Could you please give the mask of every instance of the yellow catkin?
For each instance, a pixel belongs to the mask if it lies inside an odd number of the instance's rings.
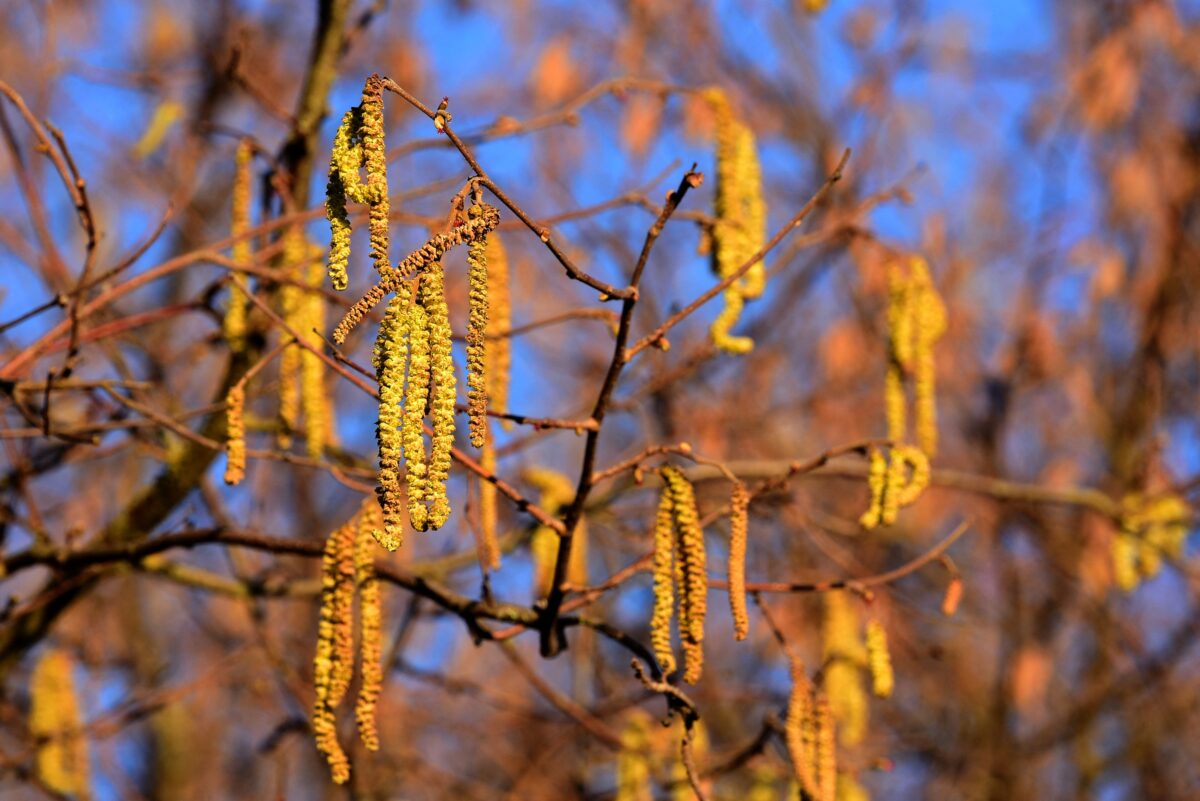
[[[377,430],[379,460],[378,499],[382,512],[383,524],[375,535],[382,546],[389,550],[396,550],[403,541],[403,523],[399,468],[402,446],[408,443],[402,439],[408,431],[407,426],[402,430],[402,409],[404,401],[404,365],[408,344],[406,340],[406,314],[411,304],[405,294],[398,294],[390,301],[379,329],[374,350],[374,357],[380,393]],[[416,424],[419,438],[419,418]]]
[[[674,672],[676,665],[671,639],[671,623],[674,613],[675,602],[674,589],[674,542],[675,538],[672,494],[665,484],[660,496],[655,522],[653,574],[654,606],[651,621],[651,641],[658,663],[665,677]]]
[[[918,445],[930,459],[936,455],[938,444],[936,401],[936,369],[933,347],[946,330],[946,312],[944,304],[933,284],[928,266],[922,258],[915,256],[910,259],[911,310],[913,331],[914,417],[914,427]]]
[[[557,515],[572,502],[575,494],[575,486],[568,477],[556,471],[544,468],[533,467],[525,469],[522,478],[540,492],[538,504],[543,510],[552,515]],[[530,544],[534,575],[534,593],[537,598],[544,598],[550,591],[561,538],[553,529],[540,525],[533,533]],[[588,539],[586,520],[580,519],[576,526],[566,580],[570,584],[582,586],[587,584],[587,561]]]
[[[419,292],[421,304],[428,317],[430,364],[430,417],[432,432],[428,472],[428,492],[430,503],[427,524],[428,528],[436,530],[446,523],[451,511],[446,487],[450,470],[455,427],[456,376],[453,362],[451,332],[444,286],[444,273],[440,262],[434,262],[421,280]]]
[[[376,716],[377,704],[383,681],[382,648],[382,609],[380,583],[375,571],[373,554],[374,544],[373,534],[382,524],[380,510],[377,504],[369,499],[362,507],[357,528],[355,554],[355,580],[359,597],[359,645],[361,665],[361,682],[355,710],[357,726],[362,742],[369,751],[379,750],[379,737]]]
[[[280,429],[277,441],[281,448],[290,448],[293,433],[299,430],[302,410],[302,346],[292,343],[280,355],[279,378],[280,395],[279,408]],[[285,231],[282,238],[282,261],[292,276],[302,275],[302,264],[308,253],[301,228],[293,225]],[[285,284],[279,292],[284,319],[292,329],[303,336],[304,322],[302,318],[304,295],[302,287],[295,284]]]
[[[227,392],[226,403],[226,427],[227,431],[226,450],[227,460],[224,478],[226,484],[235,485],[241,482],[245,477],[246,455],[244,417],[245,393],[241,384],[236,384]]]
[[[785,740],[796,777],[803,791],[811,799],[819,799],[819,788],[815,766],[815,738],[813,734],[813,723],[815,707],[814,689],[798,659],[793,658],[791,662],[792,688],[789,700],[785,725]]]
[[[241,139],[238,145],[235,156],[235,177],[231,195],[231,236],[239,237],[232,247],[231,260],[238,264],[247,264],[253,256],[250,240],[243,235],[250,228],[251,167],[253,148],[249,139]],[[231,282],[228,302],[223,320],[223,333],[231,348],[237,352],[245,347],[248,299],[240,287]],[[244,277],[244,273],[234,271],[233,275]]]
[[[335,137],[331,153],[326,194],[326,216],[331,228],[331,235],[328,262],[328,271],[333,287],[340,291],[348,288],[348,264],[350,252],[352,229],[346,206],[347,196],[341,175],[341,165],[353,163],[355,171],[361,158],[361,148],[355,149],[352,142],[352,128],[355,115],[353,111],[347,111],[343,117]]]
[[[469,310],[466,340],[469,428],[471,445],[480,449],[486,440],[488,431],[487,412],[488,408],[486,346],[485,339],[489,313],[488,302],[488,267],[485,241],[477,240],[470,244],[467,258],[468,266]],[[472,214],[477,213],[478,206],[471,208]]]
[[[498,540],[497,528],[498,524],[498,493],[496,485],[491,481],[481,478],[479,484],[479,511],[481,563],[487,571],[498,571],[501,566],[501,553]],[[490,474],[494,474],[496,470],[495,444],[489,435],[481,449],[480,466]]]
[[[746,599],[746,557],[748,533],[748,509],[750,501],[750,494],[746,486],[739,482],[734,485],[731,500],[730,527],[730,542],[728,580],[730,602],[736,640],[741,641],[748,637],[749,621]]]
[[[881,623],[877,619],[872,619],[867,622],[865,639],[867,655],[867,662],[872,681],[872,690],[875,696],[881,698],[887,698],[891,696],[894,686],[894,674],[887,639],[886,631]]]
[[[710,88],[703,93],[715,117],[715,140],[717,182],[714,207],[715,224],[712,233],[712,257],[716,274],[723,279],[732,275],[762,248],[766,240],[767,213],[761,183],[761,173],[753,131],[736,118],[726,95],[718,88]],[[765,288],[765,268],[760,259],[724,292],[725,307],[711,327],[710,334],[716,348],[734,353],[745,353],[753,348],[753,341],[747,337],[730,336],[730,332],[740,316],[744,300],[759,297]]]
[[[626,722],[621,732],[621,748],[618,753],[616,765],[616,787],[614,801],[653,801],[653,789],[651,777],[651,728],[654,724],[647,712],[636,707],[627,716]]]
[[[330,422],[332,418],[325,381],[325,365],[321,358],[309,348],[300,351],[301,365],[300,373],[301,403],[305,421],[306,453],[312,460],[321,458],[330,439]],[[315,349],[323,347],[318,333],[325,329],[325,307],[323,298],[317,290],[321,283],[322,265],[311,248],[309,254],[310,261],[306,269],[306,283],[307,289],[302,297],[297,329],[308,344]]]
[[[371,256],[376,270],[385,278],[391,271],[389,256],[389,222],[390,206],[388,192],[382,80],[377,73],[367,77],[362,94],[361,113],[362,125],[360,135],[362,146],[362,158],[366,173],[366,189],[363,201],[369,204],[369,229]]]
[[[821,693],[817,693],[814,712],[816,741],[814,764],[819,801],[835,801],[837,776],[836,727],[830,701]]]
[[[869,452],[869,468],[867,480],[870,494],[870,504],[868,509],[859,519],[860,525],[867,529],[872,529],[879,525],[883,517],[884,499],[887,490],[888,466],[886,458],[879,449],[872,447]]]
[[[349,777],[349,761],[337,738],[335,711],[349,685],[353,661],[353,623],[352,619],[355,567],[354,563],[356,526],[352,520],[330,534],[325,547],[322,565],[322,599],[314,668],[314,701],[312,727],[318,750],[326,757],[335,783],[345,783]]]
[[[948,584],[943,598],[942,609],[943,614],[948,617],[953,616],[956,612],[961,602],[964,588],[962,579],[955,575]]]
[[[846,591],[833,591],[823,594],[824,606],[822,627],[823,661],[822,684],[835,718],[840,725],[841,741],[848,746],[861,742],[866,732],[868,709],[867,697],[863,685],[861,670],[866,663],[867,653],[861,639],[858,613]]]
[[[680,609],[680,635],[684,656],[684,681],[692,685],[699,681],[703,667],[704,625],[707,607],[707,575],[705,543],[692,487],[680,470],[668,464],[660,471],[671,494],[672,510],[676,536],[675,553],[677,582],[681,588]]]
[[[487,366],[487,393],[490,405],[500,411],[507,411],[511,368],[511,341],[507,334],[511,327],[511,304],[508,260],[506,250],[498,232],[493,232],[485,238],[485,254],[488,265],[488,287],[489,311],[486,333],[484,361]],[[511,421],[503,420],[500,425],[507,430],[511,427]]]
[[[487,236],[499,223],[499,211],[485,202],[476,205],[480,212],[464,223],[432,237],[420,248],[410,254],[363,295],[345,314],[332,333],[334,342],[341,345],[349,333],[388,293],[397,291],[398,286],[419,271],[439,264],[441,257],[453,247],[470,243]]]
[[[1143,580],[1154,577],[1160,570],[1164,557],[1176,561],[1181,560],[1192,515],[1191,508],[1182,497],[1172,494],[1149,496],[1139,493],[1130,493],[1121,500],[1120,529],[1114,538],[1112,550],[1115,581],[1122,590],[1131,591]]]
[[[68,653],[55,647],[46,651],[35,664],[30,680],[31,704],[29,722],[30,732],[37,741],[36,766],[38,778],[46,788],[62,795],[80,799],[90,797],[90,785],[87,742],[83,730],[78,696],[73,675],[74,661]]]
[[[428,511],[426,504],[428,479],[427,456],[423,424],[428,398],[430,379],[429,333],[428,316],[424,308],[415,300],[408,303],[405,319],[409,350],[407,379],[404,386],[402,439],[410,525],[416,530],[426,530]]]

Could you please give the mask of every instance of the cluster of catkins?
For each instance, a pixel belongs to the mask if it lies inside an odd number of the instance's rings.
[[[373,74],[364,85],[361,105],[346,112],[335,138],[328,177],[326,211],[332,228],[328,271],[335,289],[347,288],[351,229],[347,200],[369,205],[371,252],[380,279],[345,315],[332,334],[339,345],[370,310],[391,293],[373,351],[380,395],[377,433],[380,467],[378,492],[383,526],[376,536],[384,547],[393,551],[402,543],[406,494],[408,522],[417,531],[441,528],[451,514],[446,488],[454,438],[457,389],[441,256],[454,247],[468,244],[470,298],[467,361],[471,443],[480,448],[487,439],[488,381],[485,370],[489,316],[488,239],[499,223],[499,210],[479,200],[469,208],[464,221],[433,237],[394,267],[389,263],[387,171],[383,124],[382,79]],[[432,434],[427,448],[423,425],[428,410]],[[404,465],[405,493],[401,488],[401,460]]]
[[[866,794],[852,772],[837,772],[837,744],[852,745],[861,741],[866,732],[867,701],[862,682],[862,670],[867,670],[872,680],[873,693],[880,698],[889,698],[895,685],[885,628],[873,617],[866,625],[865,642],[856,609],[847,590],[824,593],[823,660],[819,686],[808,677],[799,658],[792,657],[793,688],[788,707],[785,736],[797,779],[805,797],[818,801],[833,801],[844,798],[865,798]]]
[[[736,117],[728,99],[722,90],[716,87],[705,90],[704,95],[715,117],[716,159],[717,178],[714,213],[716,219],[711,235],[713,271],[723,280],[735,273],[764,246],[766,239],[767,211],[762,189],[761,172],[753,131]],[[724,307],[710,328],[711,339],[717,348],[733,353],[745,353],[753,348],[754,342],[750,337],[730,335],[730,331],[737,322],[746,300],[760,297],[765,289],[765,268],[761,258],[743,275],[727,287],[723,293]]]
[[[871,505],[859,520],[866,529],[893,524],[900,508],[914,503],[930,480],[930,460],[936,455],[938,440],[935,387],[936,370],[933,348],[946,329],[946,309],[933,283],[927,263],[917,255],[889,264],[889,298],[887,316],[889,339],[889,357],[885,383],[885,412],[889,439],[892,444],[889,459],[877,448],[871,448],[868,484],[871,494]],[[913,387],[913,413],[916,444],[908,443],[909,400],[906,385],[910,376]]]
[[[1124,497],[1121,504],[1120,528],[1113,538],[1112,549],[1115,582],[1123,590],[1130,593],[1145,579],[1155,577],[1161,568],[1164,557],[1177,561],[1181,559],[1192,515],[1190,506],[1181,496],[1174,494],[1149,495],[1141,493],[1131,493]]]
[[[332,433],[332,412],[324,383],[324,366],[316,350],[322,346],[320,331],[324,330],[324,303],[317,289],[321,285],[323,272],[320,248],[306,241],[300,226],[289,226],[283,233],[280,266],[287,278],[278,295],[284,321],[297,338],[282,350],[279,371],[279,446],[285,449],[291,447],[291,434],[298,430],[303,416],[306,450],[311,459],[320,458]],[[238,144],[235,160],[236,169],[231,202],[231,234],[236,240],[232,247],[231,258],[237,264],[248,264],[253,256],[250,238],[245,236],[250,226],[252,146],[247,139]],[[245,476],[246,452],[244,419],[247,375],[229,389],[226,398],[226,446],[227,460],[224,480],[231,485],[239,484]],[[238,283],[232,283],[223,321],[223,333],[231,349],[237,352],[245,348],[248,332],[248,299]],[[244,281],[245,273],[235,270],[231,273]]]
[[[335,783],[343,783],[349,779],[349,761],[337,737],[335,712],[350,686],[355,662],[355,633],[354,598],[358,596],[358,621],[357,632],[361,679],[355,711],[359,734],[365,747],[373,752],[379,748],[376,708],[383,681],[382,654],[382,609],[379,581],[375,572],[373,556],[373,535],[380,527],[380,509],[373,499],[367,499],[355,516],[328,536],[323,557],[321,608],[314,668],[314,702],[312,726],[318,749],[327,759]]]

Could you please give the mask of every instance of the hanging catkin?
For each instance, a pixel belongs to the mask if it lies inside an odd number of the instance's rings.
[[[550,515],[559,515],[573,500],[576,487],[566,475],[550,469],[531,466],[523,471],[522,478],[541,493],[537,504]],[[556,531],[547,526],[538,526],[531,537],[530,548],[533,563],[534,593],[535,598],[544,598],[550,591],[561,538]],[[566,579],[568,583],[581,586],[587,583],[587,560],[588,538],[586,519],[581,518],[576,526]]]
[[[704,95],[715,117],[717,182],[714,210],[716,220],[712,233],[712,248],[714,271],[722,280],[733,275],[764,246],[766,239],[766,209],[761,183],[761,173],[753,131],[734,116],[730,102],[723,91],[714,87],[705,91]],[[711,326],[710,333],[715,346],[728,352],[745,353],[753,348],[753,340],[747,337],[733,336],[729,333],[739,319],[745,300],[760,297],[765,287],[765,267],[760,259],[724,291],[725,307]]]
[[[651,778],[651,763],[650,756],[652,745],[650,732],[653,722],[645,711],[636,707],[627,714],[625,723],[621,732],[621,747],[618,753],[616,765],[616,787],[614,801],[653,801],[653,790]]]
[[[250,226],[251,172],[253,149],[250,139],[241,139],[238,144],[235,156],[235,176],[231,196],[231,236],[236,238],[231,250],[231,260],[237,264],[248,264],[252,257],[251,241],[245,235]],[[235,351],[241,351],[245,345],[248,299],[240,286],[231,282],[229,296],[223,321],[223,333],[231,349]],[[244,278],[246,274],[234,270],[233,275]]]
[[[73,675],[74,661],[68,653],[56,648],[50,648],[37,660],[30,678],[31,700],[29,730],[37,744],[36,759],[37,778],[47,789],[64,796],[81,799],[90,797],[90,783],[87,742],[83,730],[78,696]]]
[[[674,614],[675,602],[674,552],[675,534],[672,495],[665,483],[657,507],[654,535],[653,587],[655,600],[651,621],[651,640],[657,661],[664,676],[668,676],[674,672],[676,665],[671,639],[671,622]]]
[[[703,666],[704,625],[707,607],[707,576],[705,544],[692,486],[678,469],[666,466],[664,476],[671,489],[677,539],[676,548],[676,562],[682,569],[682,606],[680,634],[684,652],[684,681],[693,684],[699,681]]]
[[[309,245],[307,254],[309,261],[305,269],[305,289],[301,297],[295,327],[309,347],[301,350],[300,388],[301,406],[305,421],[306,453],[312,460],[321,458],[332,434],[331,423],[333,417],[325,381],[325,364],[314,350],[323,347],[320,336],[325,327],[325,312],[324,301],[318,290],[322,282],[322,265],[319,248]]]
[[[355,538],[356,528],[354,521],[349,521],[329,535],[326,543],[322,566],[322,585],[321,608],[314,668],[314,703],[312,727],[318,750],[326,757],[335,783],[345,783],[349,777],[349,761],[337,738],[335,711],[349,685],[353,662],[353,611]]]
[[[880,698],[887,698],[891,696],[894,686],[894,676],[891,659],[888,647],[886,631],[878,620],[873,618],[868,621],[866,629],[866,640],[867,662],[872,679],[872,686],[874,695]]]
[[[321,605],[314,665],[314,700],[312,728],[318,750],[326,757],[334,783],[343,784],[349,779],[349,760],[337,737],[336,711],[351,684],[355,658],[355,594],[358,598],[357,634],[360,665],[360,685],[355,707],[355,716],[360,737],[367,749],[374,751],[380,749],[376,710],[383,683],[382,646],[382,610],[381,587],[374,568],[373,542],[382,523],[379,505],[372,499],[366,499],[360,506],[358,513],[328,536],[323,556]]]
[[[288,449],[291,445],[292,434],[299,430],[302,407],[302,346],[296,342],[287,346],[280,356],[279,377],[280,396],[279,409],[280,429],[277,441],[280,448]],[[308,251],[304,241],[302,230],[297,226],[289,226],[282,235],[282,261],[290,276],[302,275],[302,267]],[[303,337],[303,322],[301,314],[304,297],[302,286],[289,283],[281,287],[280,296],[284,320],[295,331]]]
[[[469,245],[467,260],[468,264],[469,310],[466,344],[469,424],[470,440],[474,447],[481,448],[486,440],[488,427],[487,418],[488,402],[487,385],[486,334],[489,313],[488,302],[488,266],[485,241],[477,239]],[[471,215],[478,216],[479,206],[472,206]]]
[[[239,383],[231,387],[226,396],[226,430],[227,436],[226,449],[227,459],[224,480],[226,484],[235,485],[241,482],[245,475],[246,455],[244,417],[244,408],[245,398],[243,386]]]
[[[814,687],[805,672],[802,663],[793,656],[791,663],[792,688],[789,700],[785,725],[785,740],[797,779],[808,798],[817,801],[821,798],[816,767],[817,758],[816,749],[815,706]]]
[[[498,232],[491,232],[485,238],[485,254],[488,266],[488,285],[489,313],[486,333],[484,361],[487,366],[487,394],[491,407],[501,411],[507,411],[511,365],[511,341],[508,335],[511,325],[511,306],[509,268],[506,250]],[[505,430],[511,428],[511,421],[505,420],[500,424]]]
[[[833,715],[840,726],[840,736],[843,744],[854,745],[861,741],[866,732],[868,705],[861,672],[866,663],[867,653],[862,641],[858,612],[847,591],[836,590],[823,594],[824,610],[822,625],[823,656],[822,685]]]
[[[404,400],[404,365],[409,345],[406,335],[411,335],[406,318],[412,304],[406,293],[400,292],[389,303],[379,328],[374,353],[374,359],[379,387],[379,405],[377,435],[379,458],[378,497],[384,523],[375,535],[381,545],[389,550],[395,550],[403,543],[402,499],[399,476],[402,436],[407,436],[409,430],[407,426],[402,429],[402,408]],[[410,461],[408,476],[411,502],[414,477]],[[418,439],[421,435],[419,418],[416,427]]]
[[[382,524],[379,506],[369,499],[362,506],[356,528],[355,559],[355,581],[359,598],[359,639],[361,682],[355,709],[357,726],[363,744],[370,752],[379,750],[379,737],[376,716],[376,709],[383,682],[382,655],[382,615],[380,585],[375,571],[373,553],[374,533]]]
[[[327,186],[326,214],[331,226],[331,240],[328,271],[335,289],[342,290],[348,286],[348,263],[350,252],[351,225],[345,204],[348,200],[368,205],[371,254],[377,271],[384,277],[390,276],[388,218],[390,210],[388,192],[382,79],[374,73],[364,83],[361,105],[346,112],[335,136],[331,155]],[[360,176],[360,168],[366,168],[365,182]]]
[[[748,636],[749,618],[747,609],[745,579],[748,530],[748,509],[750,501],[750,493],[744,484],[740,482],[734,484],[731,499],[730,528],[730,545],[728,569],[728,588],[736,641],[742,641]]]
[[[432,432],[428,472],[428,495],[430,502],[427,523],[428,528],[436,530],[445,524],[451,512],[446,487],[449,475],[455,428],[456,375],[453,362],[451,332],[445,295],[444,276],[441,262],[434,262],[421,280],[419,288],[419,300],[428,318],[430,366],[430,398],[429,403]]]

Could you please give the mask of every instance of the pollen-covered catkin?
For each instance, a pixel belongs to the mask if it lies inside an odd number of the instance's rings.
[[[404,371],[407,346],[406,313],[411,305],[403,294],[396,294],[389,303],[378,331],[374,353],[379,389],[377,436],[379,458],[378,501],[382,510],[383,526],[374,534],[382,546],[391,551],[399,547],[403,540],[402,506],[399,473],[399,466],[402,444],[407,445],[401,438],[407,434],[407,426],[402,430],[402,406],[404,402]],[[410,476],[410,503],[412,501]]]
[[[428,492],[430,503],[427,523],[429,528],[435,530],[445,524],[451,512],[446,486],[450,470],[455,428],[455,408],[457,380],[452,355],[451,331],[445,294],[443,269],[440,262],[434,262],[422,278],[419,289],[420,301],[428,316],[430,364],[430,416],[432,432],[428,473]]]
[[[87,742],[84,736],[77,692],[73,675],[74,661],[66,651],[51,647],[42,655],[34,666],[30,681],[31,702],[29,728],[37,743],[36,766],[38,778],[46,788],[62,795],[80,799],[90,797],[90,783]]]
[[[362,506],[357,527],[355,551],[355,580],[359,597],[359,645],[361,665],[361,683],[355,709],[357,728],[365,747],[371,751],[379,750],[379,737],[376,717],[378,700],[383,684],[382,653],[382,612],[380,584],[375,571],[373,555],[373,532],[379,529],[382,523],[378,504],[369,499]]]
[[[860,670],[865,666],[867,654],[861,639],[860,624],[857,611],[847,591],[832,591],[824,594],[824,610],[822,632],[824,665],[822,683],[834,716],[840,725],[841,742],[849,746],[861,741],[866,731],[868,704]]]
[[[410,254],[359,299],[345,314],[332,333],[334,343],[342,344],[349,333],[388,293],[397,291],[398,285],[410,278],[418,271],[438,263],[443,255],[454,247],[485,237],[499,225],[499,211],[485,202],[476,205],[480,213],[464,223],[432,237],[420,248]]]
[[[469,245],[468,256],[469,311],[466,344],[469,426],[471,444],[477,448],[482,447],[487,437],[488,429],[487,412],[488,408],[486,346],[485,338],[488,321],[488,267],[485,242],[476,239]],[[472,207],[472,214],[479,207]]]
[[[314,702],[312,725],[317,747],[327,760],[335,783],[345,783],[349,777],[349,761],[338,740],[334,711],[348,687],[353,663],[353,627],[354,560],[356,527],[352,519],[329,535],[325,547],[322,565],[322,599],[314,668]]]
[[[881,698],[887,698],[891,696],[894,686],[894,674],[887,639],[886,631],[881,623],[872,617],[867,623],[865,640],[866,644],[867,662],[872,679],[872,690],[875,696]]]
[[[253,148],[249,139],[241,139],[238,145],[235,156],[235,177],[231,195],[231,236],[237,238],[231,249],[231,260],[238,264],[248,263],[252,257],[251,241],[245,235],[250,225],[251,173]],[[246,335],[248,298],[237,284],[231,282],[228,302],[223,320],[223,333],[232,350],[239,351],[244,348]],[[245,277],[243,273],[234,271],[234,275]]]
[[[655,655],[664,676],[668,676],[674,672],[676,665],[671,639],[671,622],[674,614],[675,602],[674,550],[675,534],[672,495],[670,489],[664,484],[660,497],[655,520],[653,573],[654,605],[651,621],[651,640]]]
[[[389,223],[390,205],[388,193],[382,78],[377,74],[373,74],[366,79],[362,93],[361,114],[362,125],[360,133],[363,164],[366,170],[366,182],[363,202],[369,204],[369,229],[371,256],[376,270],[385,278],[391,271],[389,256]]]
[[[321,358],[312,350],[305,348],[301,352],[300,388],[301,404],[305,422],[306,452],[311,459],[321,459],[332,434],[330,425],[332,418],[329,399],[325,384],[325,366]],[[325,312],[324,301],[317,289],[321,283],[322,265],[311,247],[309,253],[310,261],[306,269],[306,284],[308,288],[303,293],[296,327],[305,341],[314,348],[320,348],[322,344],[318,332],[323,331],[325,324]]]
[[[421,532],[427,528],[428,467],[423,424],[428,399],[430,380],[430,352],[428,315],[420,303],[413,299],[408,305],[405,317],[409,349],[407,381],[404,386],[402,437],[410,526]],[[403,292],[391,301],[404,297]]]
[[[229,389],[226,399],[226,419],[227,439],[226,446],[227,460],[224,478],[226,484],[235,485],[241,482],[245,475],[246,453],[244,419],[244,406],[245,398],[243,386],[239,383]]]
[[[791,661],[792,688],[789,700],[785,725],[785,740],[797,779],[803,791],[811,799],[820,799],[819,788],[815,767],[816,759],[814,720],[815,704],[814,689],[799,660],[793,657]]]
[[[734,485],[731,500],[730,527],[730,544],[728,574],[728,588],[735,634],[735,639],[739,641],[746,639],[749,627],[749,618],[747,608],[745,579],[748,530],[748,510],[750,499],[749,491],[743,483],[739,482]]]
[[[672,509],[676,538],[675,557],[677,566],[676,571],[681,587],[680,634],[684,655],[684,681],[692,685],[699,681],[703,667],[704,625],[707,607],[707,575],[705,543],[692,486],[679,469],[667,464],[660,471],[671,494]]]
[[[703,93],[715,117],[715,140],[717,183],[714,208],[716,222],[712,231],[712,248],[714,271],[722,279],[730,277],[762,248],[766,240],[766,208],[761,183],[761,173],[753,131],[736,118],[728,98],[721,89],[713,87]],[[732,283],[724,292],[725,307],[711,327],[710,334],[716,348],[734,353],[745,353],[753,348],[753,340],[747,337],[730,336],[730,332],[740,316],[744,300],[759,297],[765,288],[765,267],[760,259],[740,279]]]
[[[910,272],[914,349],[912,366],[914,377],[914,426],[917,442],[927,457],[932,458],[936,455],[938,443],[936,400],[936,367],[933,350],[935,344],[945,332],[947,323],[945,306],[932,281],[928,266],[924,259],[914,255],[910,261]]]
[[[836,726],[829,699],[818,691],[814,709],[816,737],[815,770],[819,797],[820,801],[835,801],[837,776]]]
[[[341,164],[352,163],[356,172],[358,163],[361,159],[361,152],[352,146],[352,127],[356,115],[352,110],[345,113],[335,136],[331,153],[326,192],[326,217],[330,224],[331,232],[328,266],[328,273],[334,288],[341,291],[348,287],[348,264],[350,252],[352,229],[346,206],[347,198],[346,188],[342,179]]]
[[[511,364],[511,341],[508,335],[511,324],[511,303],[507,254],[499,233],[493,232],[485,237],[485,255],[487,260],[489,312],[486,331],[484,362],[487,366],[486,383],[489,405],[498,410],[507,412]],[[511,428],[511,421],[503,420],[500,425],[506,430]]]

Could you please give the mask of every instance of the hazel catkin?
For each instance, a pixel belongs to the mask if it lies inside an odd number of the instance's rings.
[[[245,475],[246,455],[244,419],[245,394],[243,386],[239,383],[231,387],[226,396],[226,448],[227,460],[224,478],[226,484],[235,485],[241,482]]]
[[[736,640],[741,641],[747,638],[749,626],[749,618],[747,608],[745,579],[748,530],[748,509],[751,495],[744,483],[736,482],[732,491],[730,521],[730,544],[728,574],[729,596]]]
[[[488,267],[485,242],[477,239],[469,245],[468,256],[469,313],[466,341],[469,428],[471,444],[477,448],[483,447],[488,431],[487,412],[488,408],[486,346],[485,336],[488,323]],[[471,207],[473,212],[479,207]]]
[[[87,798],[90,794],[90,774],[88,762],[88,747],[81,719],[79,699],[73,675],[75,662],[66,651],[51,647],[36,662],[30,678],[30,704],[29,729],[37,744],[35,765],[38,779],[47,789],[64,796]]]
[[[503,412],[508,409],[508,398],[511,367],[511,341],[508,335],[511,324],[511,304],[508,260],[506,250],[498,232],[493,231],[485,237],[485,255],[488,267],[488,289],[489,311],[486,330],[484,362],[487,366],[486,391],[490,406]],[[511,428],[511,421],[503,420],[500,426],[506,430]]]
[[[872,618],[867,623],[865,640],[867,656],[867,662],[872,681],[872,691],[875,696],[881,698],[887,698],[891,696],[894,686],[894,675],[887,640],[886,631],[878,620]]]
[[[251,262],[252,250],[250,239],[244,235],[250,228],[251,166],[253,155],[253,147],[250,140],[244,138],[239,141],[235,155],[235,176],[231,194],[231,215],[230,234],[236,239],[231,250],[231,260],[237,264],[245,264]],[[241,351],[245,346],[248,306],[248,299],[239,285],[231,282],[228,300],[222,326],[224,336],[233,351]],[[236,270],[233,274],[244,278],[244,274]]]

